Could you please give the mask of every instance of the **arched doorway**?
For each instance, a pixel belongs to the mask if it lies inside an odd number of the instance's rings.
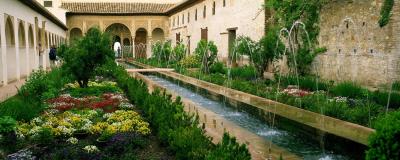
[[[112,40],[113,48],[114,54],[115,52],[115,57],[121,57],[122,49],[121,38],[118,36],[114,36]]]
[[[83,36],[82,31],[82,30],[78,28],[74,28],[70,30],[70,35],[69,40],[70,44],[71,44]]]
[[[147,46],[146,48],[147,42],[147,32],[144,28],[140,28],[136,31],[135,44],[135,58],[147,58],[146,53],[146,52]]]
[[[164,41],[165,37],[164,32],[161,28],[157,28],[153,30],[152,33],[152,38],[153,42],[162,41],[160,42]]]
[[[28,73],[27,62],[26,45],[26,39],[24,25],[22,22],[20,22],[18,28],[18,33],[19,51],[19,60],[20,70],[21,76],[26,76]]]
[[[14,31],[13,26],[14,26],[10,17],[7,17],[6,24],[5,23],[6,42],[6,54],[7,74],[8,80],[9,82],[17,79],[17,62],[16,64],[17,59],[16,57],[15,42]]]
[[[33,30],[32,26],[29,26],[28,32],[29,52],[27,53],[31,54],[28,56],[30,57],[29,59],[30,63],[29,61],[30,66],[29,69],[30,70],[36,69],[36,63],[35,59],[37,58],[35,53],[34,43],[34,39]]]
[[[119,23],[116,23],[112,24],[106,28],[105,32],[109,33],[110,35],[113,39],[113,49],[115,52],[117,57],[131,57],[132,53],[132,47],[129,42],[129,44],[123,43],[122,39],[123,40],[132,38],[131,33],[131,32],[127,26],[123,24]],[[118,48],[119,45],[119,50]]]

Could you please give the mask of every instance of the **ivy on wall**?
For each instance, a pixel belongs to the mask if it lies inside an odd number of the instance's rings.
[[[269,0],[266,6],[270,9],[274,10],[274,14],[276,21],[278,25],[283,27],[290,28],[295,21],[300,20],[305,24],[307,32],[309,33],[311,43],[316,43],[319,32],[319,26],[318,24],[320,19],[319,14],[322,7],[326,0]]]
[[[317,39],[319,34],[320,28],[319,29],[320,11],[326,0],[270,0],[265,4],[268,8],[274,11],[275,24],[279,27],[285,27],[290,29],[295,22],[299,20],[304,23],[305,29],[308,33],[308,39],[306,36],[301,30],[297,29],[294,30],[294,34],[290,35],[292,39],[296,49],[293,54],[288,54],[288,65],[292,72],[296,72],[296,74],[305,75],[309,74],[310,67],[316,56],[320,53],[326,51],[326,49],[320,49],[315,47],[318,42]]]
[[[381,16],[378,22],[380,27],[383,27],[388,24],[391,16],[391,12],[394,5],[394,0],[384,0],[384,4],[382,6],[380,14]]]

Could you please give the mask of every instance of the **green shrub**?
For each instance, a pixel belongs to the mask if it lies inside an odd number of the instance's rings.
[[[351,82],[343,82],[338,84],[331,89],[331,93],[335,95],[335,96],[339,96],[351,98],[363,98],[364,96],[368,91],[360,86]]]
[[[218,74],[211,74],[207,76],[204,77],[203,80],[219,85],[224,85],[224,83],[226,79],[224,76],[225,75],[220,74],[216,73]]]
[[[198,56],[196,55],[191,55],[189,56],[188,56],[182,59],[179,63],[179,65],[185,68],[199,68],[201,64],[201,62]]]
[[[374,101],[379,104],[383,106],[387,106],[389,98],[389,92],[375,91],[372,96]],[[390,95],[389,108],[397,109],[400,108],[400,94],[398,93],[392,92]]]
[[[203,73],[210,73],[209,70],[209,69],[216,61],[218,51],[217,47],[214,43],[213,41],[207,42],[209,41],[201,40],[197,45],[196,49],[195,50],[195,54],[198,56],[201,63],[201,69]]]
[[[347,109],[345,113],[344,120],[358,124],[366,126],[371,127],[371,122],[375,120],[380,113],[381,113],[383,108],[380,106],[372,103],[368,103],[363,105],[358,105],[352,108]]]
[[[240,145],[237,143],[235,138],[231,137],[230,137],[228,133],[224,133],[223,137],[221,142],[217,144],[216,148],[209,154],[207,155],[206,159],[209,160],[250,160],[251,156],[245,145]]]
[[[23,98],[19,96],[14,96],[5,101],[0,104],[0,116],[9,116],[19,121],[29,121],[35,117],[37,117],[41,112],[44,108],[45,107],[39,103],[41,102],[30,100],[32,99]]]
[[[1,117],[0,118],[0,134],[6,134],[10,132],[13,132],[15,130],[17,122],[16,121],[16,120],[9,116],[3,116]]]
[[[400,81],[395,81],[392,85],[392,90],[399,91],[400,91]]]
[[[67,89],[71,96],[76,97],[82,97],[91,95],[92,96],[100,96],[105,93],[115,93],[121,91],[117,86],[114,86],[110,84],[107,84],[103,86],[93,86],[85,88],[73,88]]]
[[[265,70],[268,66],[268,65],[272,63],[274,59],[278,58],[279,56],[283,51],[284,47],[283,43],[280,41],[278,36],[279,32],[278,28],[274,27],[269,27],[266,34],[261,40],[257,42],[252,40],[248,37],[239,37],[237,40],[236,50],[238,55],[248,55],[252,64],[253,64],[257,71],[258,75],[258,77],[262,77]]]
[[[127,72],[122,67],[113,67],[110,65],[111,68],[106,70],[111,73],[116,80],[120,88],[124,90],[129,100],[135,103],[143,112],[145,116],[149,121],[153,129],[157,136],[164,144],[169,146],[171,150],[176,154],[177,159],[204,159],[207,154],[214,148],[210,138],[204,135],[204,131],[198,127],[199,125],[198,119],[199,118],[187,115],[181,102],[179,97],[174,101],[172,101],[171,96],[161,92],[158,90],[153,91],[153,93],[149,94],[146,85],[143,81],[137,80],[129,76]],[[230,154],[236,154],[235,152]],[[231,156],[235,158],[235,155]]]
[[[65,75],[71,75],[73,79],[79,83],[80,87],[84,88],[88,87],[88,83],[90,78],[94,78],[96,69],[101,66],[105,64],[109,61],[114,61],[114,53],[109,46],[111,43],[110,37],[106,34],[101,33],[100,29],[94,28],[89,30],[83,38],[79,40],[70,47],[66,49],[63,54],[64,56],[64,63],[62,67],[64,68],[67,74]]]
[[[217,62],[215,63],[210,66],[210,73],[216,73],[225,74],[226,72],[226,70],[223,63],[221,62]]]
[[[297,85],[302,89],[310,91],[325,90],[325,91],[328,90],[329,86],[329,84],[324,81],[323,80],[313,76],[299,76],[299,78],[297,82],[297,77],[294,75],[289,75],[287,76],[281,76],[281,80],[280,81],[283,87],[287,87],[289,85]]]
[[[394,0],[384,0],[384,2],[382,6],[380,14],[381,16],[378,22],[380,27],[383,27],[388,24],[391,16],[391,12],[394,5]]]
[[[178,62],[182,60],[185,56],[186,52],[186,48],[184,44],[182,43],[177,44],[175,47],[174,46],[172,57],[174,61],[174,62]]]
[[[302,47],[296,52],[298,53],[288,54],[288,58],[287,62],[289,67],[290,67],[292,73],[296,73],[302,76],[304,76],[310,74],[311,70],[312,63],[317,55],[326,51],[326,48],[318,49],[317,49],[314,51],[313,51],[308,47]]]
[[[232,68],[230,73],[232,78],[237,78],[241,79],[248,80],[256,79],[258,77],[257,73],[257,69],[255,67],[251,66],[244,66],[242,67]]]
[[[152,53],[153,53],[152,57],[156,59],[158,61],[168,62],[170,59],[173,52],[173,49],[171,45],[171,41],[164,41],[166,42],[157,41],[152,47]]]
[[[41,70],[33,72],[28,78],[24,85],[19,89],[18,93],[21,97],[30,98],[36,99],[37,101],[42,100],[44,100],[57,97],[59,94],[59,92],[63,87],[66,83],[70,82],[70,80],[68,76],[64,76],[63,74],[63,70],[60,68],[53,68],[53,70],[49,72],[48,72]]]
[[[391,159],[399,159],[400,157],[400,111],[395,111],[397,112],[392,112],[378,119],[375,125],[376,132],[371,135],[369,139],[369,148],[366,154],[366,159],[369,160],[383,159],[387,160]]]

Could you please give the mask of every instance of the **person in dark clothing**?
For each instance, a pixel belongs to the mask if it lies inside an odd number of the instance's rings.
[[[55,65],[55,62],[57,58],[56,53],[56,49],[54,45],[50,48],[49,56],[50,62],[50,66],[52,69]]]

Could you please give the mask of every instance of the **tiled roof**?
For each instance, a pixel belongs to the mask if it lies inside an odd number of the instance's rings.
[[[120,2],[122,3],[112,2],[114,3],[106,2],[63,2],[61,6],[61,7],[69,11],[67,12],[74,13],[83,13],[94,14],[98,13],[103,14],[154,14],[163,14],[169,9],[175,5],[173,4],[168,4],[146,3],[126,3]]]

